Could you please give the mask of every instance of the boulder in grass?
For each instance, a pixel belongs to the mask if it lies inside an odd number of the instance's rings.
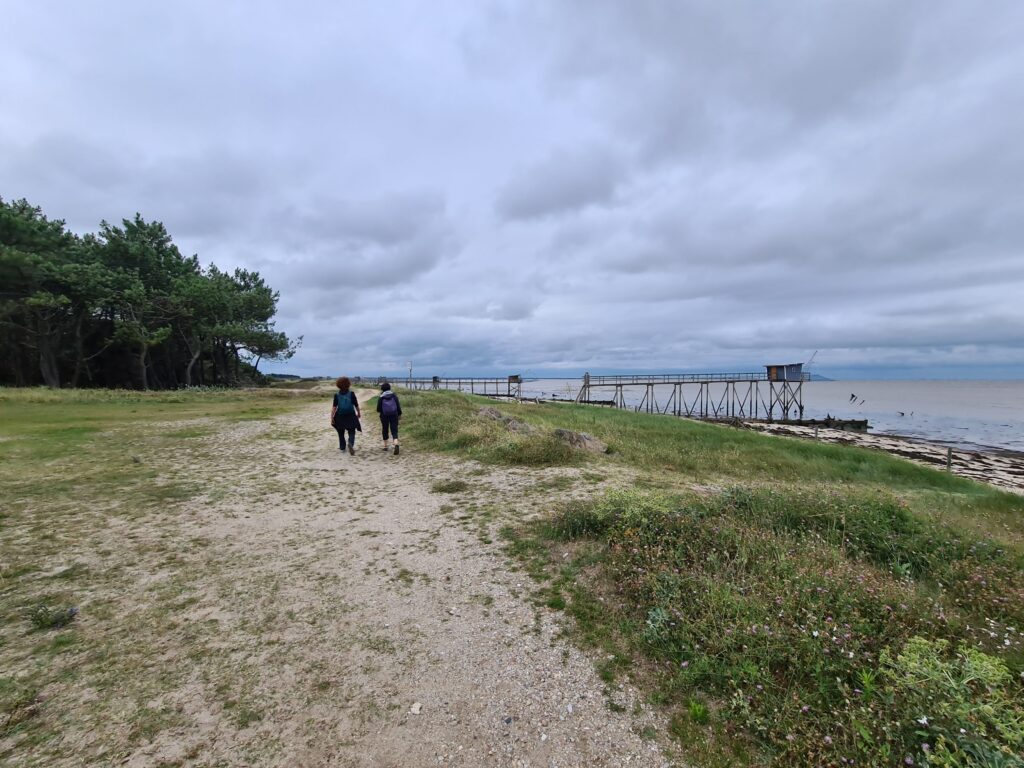
[[[485,418],[501,422],[508,431],[520,434],[529,435],[536,432],[536,428],[529,424],[507,416],[497,409],[489,406],[483,406],[478,411],[478,415]]]
[[[553,434],[557,438],[567,443],[577,449],[593,453],[607,453],[608,447],[605,443],[587,433],[563,429],[555,429]]]
[[[508,431],[527,435],[532,434],[537,430],[533,426],[527,423],[519,421],[513,418],[511,418],[506,421],[505,426]]]

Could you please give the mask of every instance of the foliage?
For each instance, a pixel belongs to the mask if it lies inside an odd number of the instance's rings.
[[[435,481],[432,485],[431,490],[436,493],[456,493],[468,490],[470,486],[466,481],[458,479],[448,479],[450,480]]]
[[[587,406],[499,403],[498,410],[544,434],[556,427],[588,432],[610,445],[608,457],[577,457],[599,473],[623,467],[657,492],[623,489],[594,500],[570,501],[552,515],[507,530],[511,552],[525,561],[529,574],[550,582],[538,592],[538,602],[572,615],[579,639],[600,651],[599,673],[608,681],[627,668],[670,713],[671,728],[698,764],[886,765],[930,762],[942,765],[1014,765],[1012,729],[1019,720],[1024,692],[1024,570],[1020,497],[874,451],[772,437],[716,425]],[[968,686],[960,691],[964,711],[996,711],[985,732],[1003,734],[986,740],[958,740],[960,725],[921,735],[917,698],[923,688],[899,676],[900,660],[924,642],[949,675],[969,658],[975,667],[1008,670],[998,686]],[[510,435],[497,421],[479,416],[484,399],[451,392],[402,393],[411,435],[420,445],[492,463],[515,464],[496,450]],[[948,690],[923,694],[952,703]]]
[[[1011,697],[1020,690],[1013,687],[1011,673],[1001,660],[969,646],[951,655],[948,641],[943,639],[932,641],[916,636],[896,655],[884,650],[880,662],[884,696],[902,701],[902,716],[892,724],[902,727],[903,742],[919,744],[928,764],[943,766],[1024,766],[1024,709],[1019,698],[1015,702]]]
[[[33,607],[27,612],[29,620],[37,630],[45,630],[61,628],[72,622],[78,613],[78,607],[69,607],[52,609],[45,605],[40,604]]]
[[[916,519],[890,494],[736,490],[697,500],[629,490],[612,492],[595,501],[569,503],[554,519],[534,525],[535,534],[556,542],[600,542],[604,553],[587,561],[601,563],[602,582],[617,592],[623,617],[606,619],[626,630],[630,644],[653,663],[662,697],[688,709],[691,721],[704,723],[703,696],[711,696],[730,729],[763,744],[785,765],[888,765],[905,760],[967,766],[1012,765],[1024,732],[1022,640],[1024,577],[1019,559],[986,541]],[[978,599],[957,575],[981,570],[1001,601]]]
[[[200,266],[197,257],[183,257],[160,222],[147,222],[138,214],[118,227],[102,222],[98,233],[79,236],[65,230],[63,221],[49,219],[23,199],[9,203],[0,199],[0,354],[0,384],[63,386],[170,388],[200,384],[232,385],[257,378],[261,359],[287,359],[298,347],[272,325],[278,296],[257,273],[237,268],[232,274]]]
[[[474,398],[446,392],[421,393],[417,392],[402,392],[403,409],[411,409],[415,416],[407,419],[406,432],[428,447],[443,450],[457,450],[476,460],[488,463],[513,466],[559,466],[571,464],[578,460],[577,452],[565,442],[557,438],[549,431],[528,434],[510,431],[499,421],[479,417],[479,404],[487,401],[483,398]]]
[[[452,452],[486,463],[515,466],[561,466],[585,461],[624,467],[648,473],[659,482],[766,483],[781,486],[824,483],[862,489],[882,489],[898,492],[908,514],[955,518],[964,525],[999,540],[1024,542],[1018,525],[1024,502],[1020,496],[872,450],[771,436],[709,423],[588,406],[509,403],[448,391],[403,391],[403,407],[408,413],[402,428],[424,448]],[[591,434],[609,445],[609,455],[598,459],[583,455],[550,435],[557,427]],[[533,435],[509,432],[499,421],[480,417],[479,408],[484,405],[498,408],[504,415],[537,429]]]

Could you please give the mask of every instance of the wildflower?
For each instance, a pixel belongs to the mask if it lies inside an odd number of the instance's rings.
[[[807,705],[805,705],[801,707],[801,713],[805,713],[809,711],[809,706]]]
[[[904,764],[908,766],[913,766],[915,763],[913,759],[910,755],[907,755],[904,759]]]
[[[689,666],[689,661],[684,661],[682,662],[681,663],[681,667],[685,669],[686,668]]]
[[[929,743],[922,743],[922,751],[926,753],[926,754],[929,753],[931,748]]]
[[[812,631],[812,636],[816,638],[819,636],[819,632],[817,630],[813,630],[815,631]]]
[[[824,743],[827,745],[831,745],[833,742],[831,736],[826,735],[824,738]]]
[[[923,716],[919,718],[918,717],[917,721],[920,725],[927,726],[928,724],[928,720],[927,716]]]

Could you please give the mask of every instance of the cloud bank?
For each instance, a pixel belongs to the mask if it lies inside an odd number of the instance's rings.
[[[400,372],[408,359],[423,374],[750,368],[769,362],[815,358],[818,370],[853,375],[1024,375],[1024,200],[1018,191],[1024,172],[1024,7],[1008,1],[976,7],[922,2],[741,3],[568,1],[439,3],[426,15],[419,4],[307,3],[302,8],[186,2],[159,8],[124,2],[105,3],[102,14],[73,3],[12,6],[0,35],[0,86],[7,97],[0,118],[0,196],[28,199],[81,232],[135,214],[164,221],[181,249],[224,267],[257,268],[281,294],[279,327],[306,342],[284,371],[305,374]]]

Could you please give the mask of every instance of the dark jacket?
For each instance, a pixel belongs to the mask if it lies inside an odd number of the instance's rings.
[[[336,413],[332,423],[335,428],[339,430],[344,429],[353,429],[361,431],[361,426],[356,413],[359,408],[355,393],[351,390],[344,395],[338,393],[334,394],[333,407],[337,409],[339,397],[343,397],[347,396],[351,398],[353,409],[351,413],[344,414],[340,412]]]
[[[382,404],[386,398],[393,398],[396,406],[397,406],[397,415],[401,417],[402,413],[400,402],[397,396],[394,392],[389,390],[382,393],[378,399],[376,406],[376,409],[383,419],[384,415],[382,409]]]

